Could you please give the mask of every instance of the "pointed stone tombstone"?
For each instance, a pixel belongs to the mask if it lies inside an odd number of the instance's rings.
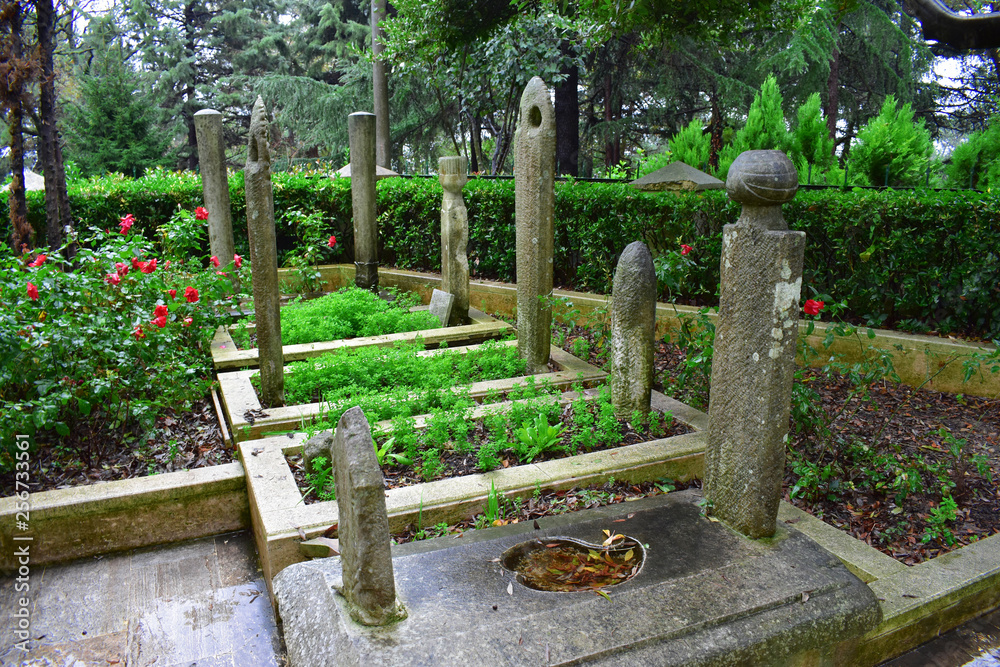
[[[439,177],[443,190],[441,215],[442,271],[442,290],[454,296],[449,324],[454,325],[464,324],[468,321],[469,301],[469,267],[467,254],[468,238],[468,214],[462,195],[462,190],[469,179],[466,174],[467,160],[464,156],[451,156],[439,158]]]
[[[217,257],[223,265],[233,260],[235,254],[231,216],[231,204],[225,157],[225,147],[223,137],[222,114],[216,110],[205,109],[195,113],[194,117],[204,204],[208,212],[208,229],[211,254]]]
[[[797,189],[798,177],[792,162],[780,151],[747,151],[736,158],[728,173],[727,190],[730,198],[744,206],[736,224],[725,225],[723,236],[720,307],[716,330],[711,382],[709,437],[705,455],[704,488],[713,514],[751,539],[774,535],[781,492],[798,326],[798,311],[805,241],[804,232],[789,231],[781,213],[781,204],[792,199]]]
[[[376,210],[375,115],[367,112],[357,112],[349,115],[348,122],[350,153],[352,205],[355,251],[355,286],[378,292],[378,239]]]
[[[612,403],[618,417],[629,417],[635,409],[645,414],[650,410],[653,375],[657,281],[651,253],[643,242],[636,241],[626,247],[619,259],[614,277],[611,305],[611,384]]]
[[[368,422],[360,407],[354,407],[343,413],[335,431],[331,453],[334,464],[335,484],[339,514],[338,538],[341,555],[343,584],[339,592],[346,598],[352,619],[364,625],[385,625],[406,617],[406,612],[396,597],[383,478],[376,456]]]
[[[283,354],[280,324],[280,296],[277,271],[276,238],[268,136],[268,123],[263,100],[259,95],[252,110],[247,160],[245,170],[245,186],[248,233],[252,265],[251,270],[261,385],[261,401],[269,407],[284,405],[283,384]]]
[[[442,328],[448,326],[455,302],[455,295],[438,289],[433,289],[429,307],[429,312],[437,317],[441,323]]]
[[[546,372],[551,340],[551,304],[545,299],[551,295],[553,287],[554,209],[555,136],[555,118],[549,91],[540,77],[533,77],[525,89],[520,100],[520,119],[515,139],[515,205],[518,351],[532,373]]]

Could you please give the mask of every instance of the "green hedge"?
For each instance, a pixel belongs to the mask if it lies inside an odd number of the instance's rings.
[[[1000,337],[1000,196],[969,191],[817,190],[800,192],[783,210],[790,227],[808,233],[802,298],[821,293],[848,304],[848,316],[868,324],[918,331],[956,332],[986,337]],[[657,253],[678,248],[680,242],[694,246],[694,265],[680,299],[692,303],[714,303],[717,293],[722,224],[735,221],[740,210],[720,191],[683,195],[640,193],[624,184],[567,182],[556,185],[555,284],[587,291],[608,292],[616,259],[628,241],[643,240]],[[89,226],[112,227],[127,211],[136,215],[136,229],[155,239],[155,226],[168,219],[178,205],[190,208],[202,204],[198,176],[157,172],[143,179],[99,179],[71,189],[74,217],[81,220],[80,230]],[[428,271],[440,270],[440,185],[436,179],[383,179],[377,184],[382,264]],[[475,277],[515,281],[514,183],[509,180],[471,180],[464,192],[470,219],[470,267]],[[285,173],[274,176],[276,214],[291,209],[322,212],[338,242],[332,261],[350,261],[353,255],[349,180]],[[234,228],[238,251],[247,249],[242,173],[230,178]],[[41,193],[31,193],[29,218],[38,231],[44,230],[44,208]],[[278,230],[279,251],[285,254],[299,242],[294,227],[282,222]],[[4,237],[9,238],[6,202],[2,202]]]

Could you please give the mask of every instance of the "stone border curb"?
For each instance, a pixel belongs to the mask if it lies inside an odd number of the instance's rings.
[[[15,545],[30,545],[31,564],[36,565],[185,540],[244,529],[251,525],[243,467],[239,462],[216,466],[30,494],[29,531],[17,531],[18,537],[31,536],[31,541],[13,542],[17,513],[15,497],[0,498],[0,571],[16,571]]]
[[[701,431],[707,424],[707,415],[654,391],[652,407],[673,413],[675,419],[695,429],[693,433],[607,450],[477,474],[419,484],[387,491],[386,500],[391,532],[402,530],[409,524],[420,522],[427,526],[446,521],[452,523],[479,514],[485,505],[492,486],[508,497],[528,497],[537,489],[556,490],[603,482],[610,478],[639,482],[664,477],[684,481],[700,476],[706,435]],[[272,577],[289,565],[304,560],[299,548],[301,541],[319,536],[337,522],[338,513],[336,501],[305,505],[284,455],[300,452],[304,434],[243,442],[239,444],[240,457],[247,471],[247,485],[256,545],[269,590]]]

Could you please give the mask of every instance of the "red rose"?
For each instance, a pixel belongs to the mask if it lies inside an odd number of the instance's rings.
[[[29,282],[27,284],[27,296],[32,300],[38,300],[39,294],[36,286]]]
[[[804,312],[809,315],[817,315],[826,307],[823,301],[807,299],[804,306]]]
[[[164,265],[164,269],[169,269],[169,268],[171,264],[171,260],[167,260]]]
[[[151,323],[160,328],[165,328],[167,321],[165,316],[158,316],[151,320]]]
[[[688,254],[693,250],[692,246],[685,244],[681,244],[681,253],[682,255],[686,255]]]
[[[39,254],[34,261],[28,264],[29,267],[37,267],[46,261],[47,255],[43,254]]]
[[[129,265],[125,263],[120,262],[116,262],[115,267],[118,275],[122,277],[126,275],[129,271]]]
[[[195,209],[195,218],[198,220],[207,220],[209,215],[208,211],[204,208],[200,206]]]
[[[141,324],[135,327],[133,333],[134,337],[138,340],[146,337],[145,333],[144,333]]]
[[[128,233],[135,220],[133,214],[130,213],[120,219],[120,233],[124,235]]]
[[[156,306],[154,310],[154,317],[157,318],[163,317],[165,319],[168,314],[168,309],[166,305],[161,305]]]
[[[192,324],[193,320],[193,318],[191,317],[187,317],[183,319],[182,327],[188,327]]]
[[[217,256],[213,255],[210,259],[210,263],[211,263],[213,267],[217,268],[220,266],[220,262]]]
[[[134,257],[131,260],[131,265],[133,269],[141,269],[144,263],[139,261],[138,258]]]
[[[118,285],[120,282],[120,277],[118,273],[110,273],[105,276],[105,281],[112,285]]]
[[[198,290],[190,286],[185,289],[185,297],[188,303],[193,303],[199,301],[199,295]]]
[[[176,289],[171,289],[167,291],[170,296],[172,300],[173,299],[176,297]]]
[[[143,264],[140,268],[143,273],[147,274],[151,273],[155,271],[157,267],[157,261],[155,258]]]
[[[328,247],[333,248],[336,244],[336,239],[335,235],[331,235],[329,238],[328,243],[327,242]]]
[[[241,268],[242,264],[242,258],[240,255],[236,254],[234,256],[235,267],[238,269]]]

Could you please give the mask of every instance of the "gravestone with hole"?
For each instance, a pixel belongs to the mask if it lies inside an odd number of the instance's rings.
[[[515,214],[516,236],[517,324],[519,354],[526,361],[530,373],[545,373],[548,365],[551,334],[551,297],[553,286],[555,134],[555,118],[549,91],[540,77],[533,77],[525,89],[520,100],[520,120],[515,139]]]
[[[743,206],[738,222],[724,227],[721,261],[721,293],[712,364],[709,438],[705,456],[704,486],[712,514],[751,538],[769,537],[774,534],[782,484],[790,407],[805,239],[804,232],[789,231],[781,213],[781,204],[792,199],[797,189],[798,175],[790,160],[781,151],[747,151],[732,163],[727,180],[727,194]]]
[[[643,242],[636,241],[626,247],[619,259],[614,277],[611,305],[611,394],[616,416],[629,417],[635,409],[646,415],[650,409],[653,374],[657,281],[651,253]]]
[[[349,114],[348,125],[350,152],[352,206],[355,251],[355,284],[361,288],[378,292],[378,239],[376,209],[375,115],[364,111]]]
[[[245,168],[245,193],[249,241],[252,265],[251,270],[261,384],[259,397],[264,405],[274,407],[284,405],[284,364],[280,324],[280,296],[278,280],[273,193],[271,175],[267,117],[262,97],[258,96],[252,110],[247,161]]]
[[[219,258],[221,264],[226,264],[235,257],[231,215],[230,197],[225,156],[225,148],[222,123],[222,114],[216,110],[205,109],[195,113],[194,120],[198,148],[199,168],[201,176],[204,203],[208,213],[208,230],[211,255]]]
[[[439,159],[439,177],[443,190],[441,215],[442,271],[442,290],[454,295],[454,300],[448,324],[459,325],[467,323],[469,307],[469,266],[467,254],[468,238],[468,215],[462,194],[462,190],[469,179],[466,174],[467,160],[464,156],[448,156]]]

